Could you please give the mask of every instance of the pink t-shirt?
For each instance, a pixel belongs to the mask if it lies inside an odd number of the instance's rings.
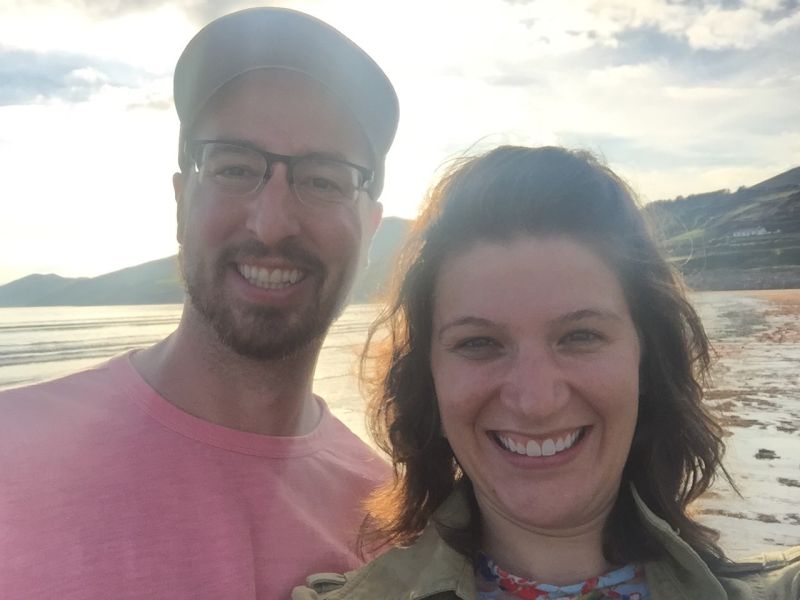
[[[226,428],[198,419],[170,405],[143,381],[125,354],[90,370],[47,383],[0,393],[0,598],[51,599],[287,599],[293,586],[302,583],[308,574],[323,571],[345,572],[361,564],[353,544],[364,513],[360,501],[390,474],[387,465],[323,406],[324,416],[315,431],[303,437],[269,437]]]

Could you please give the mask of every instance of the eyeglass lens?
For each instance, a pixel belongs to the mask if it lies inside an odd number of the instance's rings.
[[[213,184],[225,192],[236,195],[248,194],[259,188],[264,180],[269,178],[272,166],[264,155],[248,147],[231,144],[211,142],[202,144],[202,149],[197,158],[200,182]],[[354,202],[357,197],[361,176],[357,169],[340,161],[312,157],[297,157],[290,167],[290,180],[299,199],[307,204],[344,203]]]

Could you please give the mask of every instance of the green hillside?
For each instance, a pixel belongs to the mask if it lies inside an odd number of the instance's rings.
[[[736,289],[786,287],[800,287],[800,168],[795,168],[750,188],[740,188],[735,192],[723,190],[648,204],[645,210],[659,232],[674,263],[684,274],[692,287],[699,289]]]

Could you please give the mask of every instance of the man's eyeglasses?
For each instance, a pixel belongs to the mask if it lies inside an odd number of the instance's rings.
[[[273,165],[278,161],[287,165],[287,179],[301,202],[309,206],[332,205],[352,205],[356,203],[359,194],[372,180],[373,172],[367,168],[345,161],[312,154],[304,156],[290,156],[271,153],[241,144],[212,140],[198,140],[189,143],[190,154],[201,184],[214,186],[225,194],[241,196],[255,192],[271,177]]]

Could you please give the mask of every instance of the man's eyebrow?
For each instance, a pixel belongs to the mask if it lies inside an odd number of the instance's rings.
[[[262,150],[261,148],[252,142],[246,139],[230,137],[223,137],[219,138],[215,138],[207,140],[200,140],[205,141],[214,142],[222,144],[226,144],[234,146],[240,146],[248,148],[259,151]]]
[[[441,326],[438,330],[437,335],[440,338],[448,330],[455,327],[466,325],[479,326],[484,327],[494,325],[493,321],[483,318],[471,316],[463,316],[450,321]]]
[[[267,149],[249,140],[240,138],[230,137],[223,137],[212,140],[219,143],[246,148],[260,152],[265,152],[268,154],[281,154]],[[343,162],[350,162],[344,154],[338,151],[330,151],[317,150],[308,152],[302,152],[291,156]]]
[[[326,160],[351,163],[343,153],[336,151],[311,151],[313,152],[304,153],[297,155],[306,158]]]

